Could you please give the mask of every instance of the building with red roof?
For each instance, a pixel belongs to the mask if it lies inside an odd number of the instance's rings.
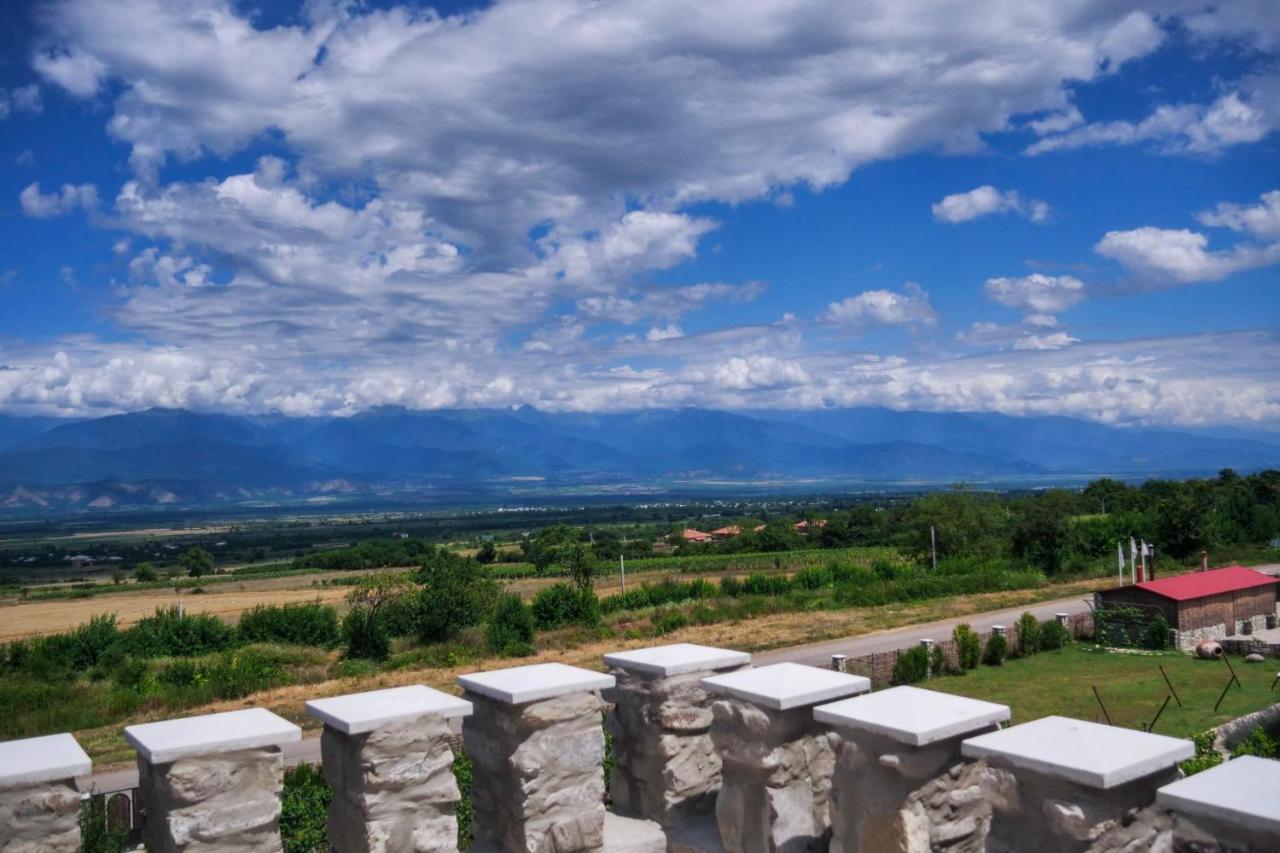
[[[1153,619],[1161,612],[1175,633],[1179,648],[1193,648],[1197,642],[1207,639],[1221,640],[1239,634],[1250,634],[1265,627],[1275,627],[1278,614],[1277,599],[1280,579],[1242,566],[1233,566],[1167,578],[1101,591],[1095,595],[1096,606],[1104,608],[1137,608]]]
[[[679,537],[684,541],[701,543],[711,541],[713,537],[708,533],[690,528],[686,528],[680,532]]]

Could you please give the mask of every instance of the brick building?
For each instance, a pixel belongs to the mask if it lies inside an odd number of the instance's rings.
[[[1203,639],[1219,640],[1242,633],[1249,634],[1268,626],[1267,619],[1274,625],[1277,617],[1277,589],[1280,579],[1237,565],[1100,591],[1094,595],[1097,607],[1128,607],[1140,609],[1152,619],[1159,611],[1176,633],[1178,648],[1189,649]]]

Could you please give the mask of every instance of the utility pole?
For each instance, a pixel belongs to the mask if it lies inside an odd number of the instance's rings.
[[[625,579],[625,555],[620,553],[621,590],[623,594],[626,592]]]
[[[931,540],[932,566],[935,573],[937,569],[936,538],[935,527],[932,524],[930,528]]]

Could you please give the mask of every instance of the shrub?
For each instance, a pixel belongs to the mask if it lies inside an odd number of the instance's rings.
[[[123,660],[115,670],[114,679],[121,688],[137,693],[144,693],[150,685],[152,680],[149,666],[145,660],[131,657]]]
[[[473,764],[466,751],[458,750],[455,754],[452,770],[460,793],[455,812],[457,823],[457,850],[468,850],[473,840],[474,807],[472,797]]]
[[[656,616],[653,623],[655,630],[658,634],[666,634],[680,629],[686,626],[688,623],[686,616],[681,612],[677,610],[671,610]]]
[[[154,582],[158,580],[158,574],[153,565],[149,562],[142,562],[137,565],[134,570],[133,575],[134,580],[140,583]]]
[[[332,791],[319,768],[308,764],[301,764],[285,771],[279,826],[284,853],[318,853],[328,850],[326,823],[332,797]]]
[[[929,653],[922,645],[917,645],[900,654],[895,663],[892,676],[892,683],[899,685],[911,684],[927,679],[930,662]]]
[[[571,624],[594,625],[599,624],[600,614],[599,602],[592,591],[561,582],[552,585],[540,591],[535,597],[532,603],[532,609],[537,627],[541,629],[549,629]]]
[[[1039,622],[1031,612],[1024,612],[1019,619],[1017,624],[1018,638],[1018,652],[1021,656],[1026,657],[1033,655],[1041,650],[1041,627]]]
[[[129,653],[142,657],[165,657],[196,656],[230,648],[234,639],[234,633],[230,627],[216,617],[208,614],[184,614],[176,607],[158,608],[154,616],[144,618],[133,628],[123,634],[122,639]]]
[[[81,806],[78,820],[81,838],[79,847],[80,853],[121,853],[125,848],[129,831],[125,827],[111,828],[105,795],[95,794],[87,798]]]
[[[721,578],[719,582],[720,592],[724,595],[732,597],[737,597],[742,591],[742,583],[736,576],[728,575]]]
[[[1041,625],[1040,642],[1040,649],[1047,651],[1059,649],[1069,644],[1071,639],[1069,630],[1056,619],[1046,621]]]
[[[973,669],[978,666],[981,655],[981,641],[979,635],[966,623],[960,623],[953,631],[953,641],[957,648],[958,663],[961,669]]]
[[[1170,626],[1163,613],[1158,613],[1145,629],[1143,636],[1143,646],[1150,649],[1165,649],[1169,644]]]
[[[814,566],[803,568],[796,573],[793,580],[796,585],[802,588],[812,590],[824,588],[832,584],[833,580],[833,575],[830,569]]]
[[[259,691],[268,689],[285,682],[284,672],[278,661],[262,651],[252,647],[226,652],[204,671],[210,687],[216,697],[222,699],[240,698]]]
[[[377,609],[361,607],[349,611],[343,621],[342,628],[347,657],[381,661],[388,657],[390,650],[391,636]]]
[[[533,613],[524,604],[519,595],[513,594],[504,594],[499,599],[486,629],[486,637],[489,648],[493,653],[503,656],[523,656],[531,653],[535,630]]]
[[[480,624],[492,609],[499,593],[499,585],[485,574],[479,564],[440,549],[430,555],[415,579],[424,587],[418,595],[419,618],[418,634],[425,643],[451,640],[464,628]]]
[[[932,646],[930,663],[931,673],[935,676],[942,675],[947,669],[947,662],[941,645],[936,643]]]
[[[164,686],[174,688],[184,688],[196,686],[203,683],[206,679],[204,671],[195,662],[188,660],[175,660],[160,670],[156,679]]]
[[[238,628],[241,638],[247,642],[277,642],[330,648],[339,642],[341,635],[336,608],[313,601],[312,603],[290,603],[279,606],[273,605],[259,605],[242,615]]]
[[[1008,644],[1004,634],[993,634],[988,640],[983,653],[982,662],[990,666],[1001,666],[1008,655]]]
[[[871,571],[875,576],[884,581],[889,581],[894,579],[898,576],[899,572],[898,566],[892,562],[884,559],[875,559],[871,565]]]
[[[1183,773],[1188,776],[1221,764],[1223,760],[1222,756],[1212,747],[1216,734],[1214,730],[1209,730],[1192,736],[1192,740],[1195,747],[1196,756],[1183,762],[1179,766]]]
[[[1232,752],[1232,757],[1249,756],[1272,759],[1280,759],[1280,737],[1272,737],[1263,727],[1259,726],[1254,728],[1246,738],[1238,744]]]

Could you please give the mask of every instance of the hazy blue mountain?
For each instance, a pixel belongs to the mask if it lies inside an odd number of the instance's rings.
[[[1062,417],[1012,417],[980,413],[901,412],[874,408],[731,412],[689,408],[608,414],[549,413],[532,409],[416,411],[384,406],[349,417],[240,416],[159,409],[74,422],[0,416],[0,506],[118,506],[133,499],[142,504],[219,500],[426,490],[453,498],[489,494],[530,477],[564,485],[844,479],[899,482],[1081,475],[1143,476],[1207,474],[1229,466],[1245,471],[1280,465],[1280,445],[1246,435],[1114,427]]]

